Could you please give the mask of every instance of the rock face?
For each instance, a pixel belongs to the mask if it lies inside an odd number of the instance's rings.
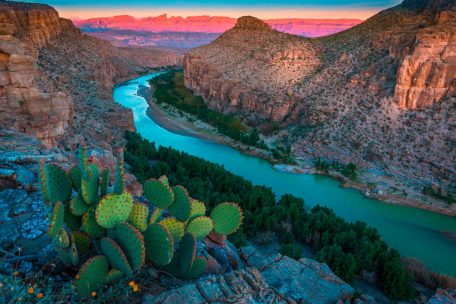
[[[35,136],[48,146],[54,144],[56,139],[63,135],[72,118],[74,106],[72,98],[66,92],[57,90],[53,88],[50,81],[37,67],[38,49],[45,46],[64,30],[68,29],[68,22],[61,22],[56,11],[49,7],[40,5],[12,4],[0,1],[0,66],[0,127],[12,127]]]
[[[181,57],[179,53],[164,50],[133,48],[117,48],[104,41],[84,35],[68,20],[60,18],[54,9],[46,5],[0,1],[0,128],[11,128],[36,136],[48,147],[60,144],[72,148],[79,142],[85,142],[94,146],[107,148],[112,142],[122,144],[122,134],[125,129],[134,130],[132,113],[111,101],[111,91],[114,84],[134,76],[148,68],[180,64]]]
[[[184,303],[272,303],[330,304],[348,300],[352,297],[355,290],[334,275],[329,268],[325,265],[309,259],[294,260],[279,254],[270,256],[261,255],[254,247],[244,247],[241,251],[241,255],[247,256],[247,264],[251,266],[241,270],[237,270],[229,273],[204,277],[194,283],[156,295],[147,295],[143,297],[143,303],[151,304]]]
[[[394,98],[401,108],[414,109],[428,107],[446,96],[453,96],[456,92],[456,12],[448,11],[440,12],[436,17],[436,24],[418,31],[415,43],[410,52],[403,60],[397,74],[397,81]]]
[[[281,128],[273,135],[280,136],[281,143],[292,146],[292,155],[299,161],[319,157],[346,164],[353,162],[359,167],[387,173],[391,192],[400,193],[399,189],[407,189],[415,199],[419,199],[424,185],[437,184],[445,191],[456,193],[456,178],[454,138],[456,116],[455,99],[455,32],[454,1],[425,0],[409,1],[375,15],[361,24],[338,34],[314,39],[309,39],[280,33],[249,17],[239,19],[239,24],[209,45],[193,49],[184,58],[185,85],[203,97],[210,108],[238,115],[260,129],[269,130],[271,119]],[[377,183],[378,176],[369,175],[369,182]]]

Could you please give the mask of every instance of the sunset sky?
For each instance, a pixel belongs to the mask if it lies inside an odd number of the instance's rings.
[[[126,14],[138,17],[155,16],[166,13],[170,16],[187,16],[204,15],[238,17],[245,15],[252,15],[263,19],[276,18],[349,18],[366,19],[381,10],[398,4],[401,0],[278,0],[194,0],[130,0],[126,1],[116,0],[79,0],[75,1],[63,0],[55,0],[33,1],[28,2],[46,3],[56,8],[63,17],[77,17],[84,18],[101,17]]]

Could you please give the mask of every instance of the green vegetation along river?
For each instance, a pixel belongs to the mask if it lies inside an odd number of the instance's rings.
[[[378,229],[381,235],[390,246],[399,250],[402,255],[406,256],[415,257],[423,262],[434,271],[449,274],[456,277],[456,241],[444,235],[445,232],[456,233],[456,218],[409,207],[383,203],[377,200],[364,197],[359,191],[340,187],[339,182],[329,177],[317,175],[301,175],[290,173],[280,172],[274,169],[270,163],[260,158],[243,154],[236,150],[225,145],[196,138],[177,134],[167,131],[154,122],[146,113],[148,105],[145,99],[136,94],[140,86],[149,86],[148,80],[158,74],[149,74],[119,85],[113,91],[114,100],[133,111],[136,129],[143,137],[159,145],[171,147],[222,165],[228,170],[258,185],[270,186],[276,195],[282,195],[288,193],[304,199],[307,206],[312,206],[319,204],[331,208],[340,216],[350,221],[361,220]]]

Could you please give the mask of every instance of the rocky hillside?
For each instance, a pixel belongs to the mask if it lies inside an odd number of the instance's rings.
[[[108,147],[108,143],[121,140],[122,129],[134,129],[131,114],[111,101],[111,91],[113,84],[143,72],[146,66],[150,68],[178,64],[181,55],[168,50],[146,49],[119,49],[106,42],[84,35],[68,20],[61,18],[54,9],[46,5],[4,1],[0,1],[0,128],[12,128],[35,136],[47,146],[59,144],[71,147],[79,142]]]
[[[239,19],[237,26],[209,45],[195,49],[183,59],[186,85],[204,98],[210,107],[226,112],[238,113],[253,125],[264,127],[271,118],[282,129],[280,133],[286,144],[292,144],[292,151],[298,162],[303,163],[311,157],[319,157],[344,163],[353,162],[367,169],[368,174],[361,177],[363,182],[376,184],[395,193],[412,190],[409,194],[421,192],[424,185],[436,184],[445,190],[456,191],[455,142],[456,114],[455,99],[456,79],[456,14],[454,1],[423,0],[419,1],[405,1],[400,5],[381,12],[358,26],[334,35],[316,39],[308,39],[277,32],[258,19],[247,17]]]

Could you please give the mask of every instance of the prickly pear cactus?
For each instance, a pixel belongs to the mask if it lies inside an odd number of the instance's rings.
[[[179,261],[179,268],[182,273],[187,273],[190,269],[196,257],[196,240],[195,238],[192,234],[189,233],[185,234],[181,242],[180,242],[178,255]]]
[[[180,221],[184,222],[188,220],[190,216],[191,208],[191,200],[185,188],[181,186],[173,186],[174,198],[174,202],[170,205],[168,209],[170,213]]]
[[[148,228],[149,209],[146,205],[138,202],[135,202],[132,208],[129,216],[128,221],[131,224],[141,232],[143,232]]]
[[[91,258],[82,265],[80,269],[78,274],[78,278],[76,282],[76,286],[78,295],[83,298],[89,298],[92,292],[96,291],[104,285],[108,275],[109,267],[108,259],[105,256],[99,255]]]
[[[170,232],[173,237],[173,239],[177,242],[181,240],[185,233],[185,224],[172,217],[168,217],[161,221],[159,223],[163,226]]]
[[[118,243],[124,252],[131,266],[133,271],[137,271],[141,268],[145,261],[145,251],[144,238],[142,234],[135,228],[131,225],[127,223],[122,223],[116,226],[116,239]]]
[[[205,238],[213,229],[213,222],[210,217],[204,216],[200,216],[195,218],[189,222],[186,228],[186,232],[190,233],[194,235],[196,239],[200,240]]]
[[[125,190],[123,162],[123,154],[120,150],[117,160],[116,177],[113,188],[113,193],[109,193],[109,169],[103,169],[101,175],[92,158],[86,158],[85,147],[81,146],[79,167],[72,167],[68,173],[59,167],[40,163],[40,180],[44,200],[54,205],[48,233],[53,240],[56,253],[65,265],[73,267],[86,260],[80,269],[76,286],[79,297],[85,298],[104,285],[115,281],[124,276],[131,276],[143,266],[146,258],[155,265],[179,277],[186,279],[195,279],[203,273],[206,266],[206,257],[196,255],[197,241],[203,239],[212,231],[221,234],[230,234],[238,229],[242,221],[242,210],[234,203],[223,203],[213,209],[210,216],[206,216],[206,207],[204,203],[191,198],[185,188],[180,186],[170,187],[168,179],[164,176],[159,179],[149,179],[144,186],[144,193],[149,203],[134,202],[132,195]]]
[[[64,220],[64,207],[62,203],[58,202],[54,205],[54,208],[53,213],[48,230],[48,235],[53,239],[54,239],[62,228]]]
[[[103,227],[108,229],[113,228],[117,225],[121,223],[126,221],[129,217],[133,206],[133,199],[130,193],[126,192],[120,194],[110,194],[104,197],[99,203],[96,208],[95,216],[98,224]]]
[[[132,269],[125,254],[118,244],[113,240],[109,238],[102,238],[100,242],[101,247],[102,251],[109,261],[112,266],[113,267],[119,270],[128,276],[132,271]]]
[[[71,198],[72,190],[71,180],[65,171],[61,168],[55,165],[51,164],[47,164],[43,166],[45,188],[43,189],[43,193],[46,193],[47,198],[49,201],[54,203],[59,202],[65,203]]]
[[[214,231],[219,234],[223,234],[228,235],[236,232],[242,223],[243,217],[242,209],[235,203],[223,203],[216,206],[212,211],[210,216],[213,221],[214,225]]]
[[[122,194],[125,190],[124,173],[123,163],[124,163],[123,149],[119,149],[117,157],[117,161],[116,174],[114,185],[114,193],[118,194]]]
[[[173,190],[169,186],[169,185],[160,180],[150,179],[145,182],[144,187],[144,194],[150,203],[154,205],[156,208],[165,209],[169,207],[173,203],[174,199],[174,194]]]
[[[170,263],[173,256],[174,246],[174,242],[171,234],[165,227],[160,224],[151,224],[144,233],[144,238],[146,249],[147,256],[150,261],[157,265],[166,265]]]

